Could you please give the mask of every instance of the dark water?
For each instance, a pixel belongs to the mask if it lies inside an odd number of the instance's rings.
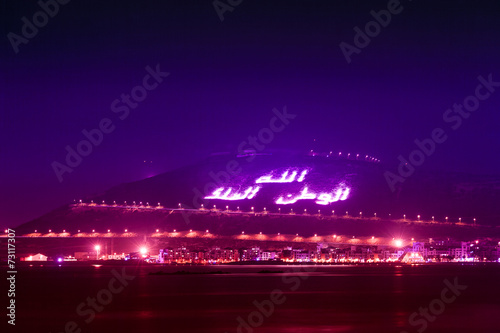
[[[18,269],[16,294],[17,316],[15,332],[64,332],[67,324],[69,332],[129,332],[378,332],[452,332],[500,332],[500,265],[366,266],[179,266],[121,265],[94,267],[66,263],[62,266],[26,267]],[[84,322],[91,317],[87,304],[79,310],[88,312],[80,316],[75,309],[89,297],[94,298],[98,295],[106,303],[89,323]],[[449,304],[440,301],[446,278],[452,283],[456,277],[459,284],[468,286],[457,296],[450,292],[445,294]],[[124,287],[113,279],[115,294],[108,291],[114,270],[121,273],[124,268],[127,275],[136,276]],[[431,319],[414,318],[420,321],[412,326],[409,322],[410,315],[421,307],[427,308],[434,305],[435,316],[430,313]],[[217,271],[230,272],[223,274],[148,275],[152,271],[176,272],[181,270],[200,273]],[[263,304],[265,315],[259,313],[254,303]],[[273,290],[280,290],[283,294],[271,294]],[[74,321],[77,327],[71,328],[70,321]],[[239,325],[238,318],[246,323]],[[272,272],[258,273],[264,269]]]

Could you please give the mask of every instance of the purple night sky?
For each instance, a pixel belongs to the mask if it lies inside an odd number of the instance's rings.
[[[434,128],[447,126],[442,118],[445,111],[474,93],[480,76],[500,82],[500,4],[496,1],[400,1],[403,10],[348,63],[338,45],[342,42],[353,44],[355,26],[362,27],[373,18],[369,11],[386,9],[388,1],[243,1],[220,20],[211,1],[73,1],[60,6],[59,11],[27,44],[20,44],[16,55],[7,36],[9,32],[21,35],[22,17],[31,18],[40,8],[36,2],[6,0],[2,2],[3,42],[0,87],[0,158],[3,166],[0,175],[0,223],[2,228],[26,222],[77,198],[101,192],[115,185],[145,178],[199,161],[216,151],[236,151],[239,143],[269,124],[273,108],[286,108],[298,117],[268,145],[270,149],[327,150],[366,153],[381,159],[390,171],[397,168],[399,155],[407,156],[415,148],[414,139],[427,139]],[[455,130],[448,130],[449,137],[420,168],[480,174],[499,175],[500,151],[500,87]],[[59,181],[51,165],[55,161],[64,163],[67,145],[74,148],[84,137],[82,131],[95,129],[104,118],[111,118],[114,128],[71,173],[65,173]],[[112,102],[142,83],[148,67],[154,68],[158,65],[162,72],[170,72],[122,121],[112,109]]]

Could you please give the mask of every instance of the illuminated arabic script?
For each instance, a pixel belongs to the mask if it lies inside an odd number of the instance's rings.
[[[307,187],[304,187],[298,195],[294,196],[291,194],[284,196],[280,196],[274,203],[283,205],[296,203],[299,200],[312,200],[317,199],[315,202],[316,204],[327,205],[334,202],[346,200],[350,192],[350,188],[340,188],[336,190],[332,193],[321,193],[317,194],[309,191]]]
[[[205,197],[205,199],[217,199],[234,201],[237,200],[250,199],[254,198],[257,193],[261,188],[258,186],[250,186],[244,191],[239,191],[233,188],[229,187],[226,188],[224,187],[217,188],[211,195]]]
[[[350,188],[345,186],[343,183],[330,192],[322,192],[316,193],[309,190],[307,186],[303,187],[301,191],[297,194],[291,194],[281,195],[274,203],[281,205],[293,204],[300,200],[315,200],[315,203],[321,205],[327,205],[334,202],[346,200],[350,192]],[[245,189],[229,187],[219,187],[210,195],[203,197],[206,199],[214,199],[231,201],[249,199],[253,199],[261,188],[259,185],[254,185],[245,188]],[[291,183],[295,181],[299,182],[303,182],[310,169],[301,170],[296,168],[289,168],[279,175],[275,170],[254,180],[256,184],[273,183]]]
[[[255,181],[257,184],[262,183],[289,183],[294,182],[298,174],[298,171],[292,171],[290,174],[290,169],[285,170],[281,176],[281,177],[273,179],[273,175],[271,174],[267,174],[269,175],[262,176]],[[307,168],[300,173],[298,180],[297,178],[297,182],[302,182],[308,172]]]

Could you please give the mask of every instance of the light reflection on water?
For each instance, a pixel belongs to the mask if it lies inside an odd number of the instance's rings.
[[[103,309],[90,324],[85,324],[75,311],[76,306],[106,287],[112,276],[111,270],[121,271],[123,266],[103,266],[99,267],[62,265],[64,267],[26,267],[27,274],[20,273],[18,301],[23,307],[22,330],[50,331],[55,332],[63,331],[64,325],[70,319],[82,325],[84,332],[148,332],[161,331],[184,332],[237,332],[238,317],[246,318],[257,309],[254,303],[269,300],[272,291],[278,288],[286,299],[283,304],[275,305],[272,313],[254,332],[385,332],[416,331],[408,322],[409,315],[439,296],[445,279],[452,279],[456,276],[469,287],[436,321],[429,325],[427,332],[493,331],[497,324],[494,316],[486,316],[500,310],[497,304],[500,294],[497,284],[500,279],[500,266],[423,265],[419,266],[305,266],[283,265],[249,266],[125,266],[128,273],[137,277]],[[170,273],[184,271],[199,273],[221,271],[227,274],[148,275],[159,271]],[[265,270],[272,273],[258,273]]]

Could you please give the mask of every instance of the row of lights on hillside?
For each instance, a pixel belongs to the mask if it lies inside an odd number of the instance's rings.
[[[182,210],[182,204],[178,202],[178,208]],[[421,221],[421,215],[417,215],[417,221]],[[229,205],[225,205],[226,211],[229,211]],[[252,206],[251,209],[252,212],[255,212],[255,207]],[[161,204],[159,201],[156,205],[160,208]],[[267,212],[267,208],[265,206],[262,211]],[[406,214],[403,214],[403,220],[406,220]],[[433,215],[431,218],[433,222],[435,221],[435,217]],[[349,216],[349,212],[347,211],[346,210],[345,216]],[[359,211],[359,216],[362,217],[363,213]],[[476,223],[477,219],[473,217],[473,222]],[[279,207],[277,212],[281,213],[281,208]],[[218,207],[215,205],[212,206],[215,210]],[[445,216],[445,220],[448,222],[449,218]],[[237,206],[237,211],[239,211],[241,207]],[[291,208],[289,212],[293,213],[293,208]],[[334,215],[336,211],[332,210],[332,215]],[[463,218],[459,217],[459,222],[461,222]],[[136,201],[133,201],[133,205],[136,205]],[[143,204],[142,200],[139,204],[139,206]],[[201,208],[205,208],[203,204],[201,204]],[[307,213],[307,209],[304,209],[304,213]],[[321,214],[321,210],[318,210],[318,214]],[[374,213],[374,217],[377,217],[377,213]],[[102,204],[105,204],[105,201],[103,199]],[[124,201],[124,204],[127,205],[127,201]],[[146,205],[149,206],[149,202],[146,202]],[[116,201],[113,201],[113,204],[116,204]],[[80,198],[79,202],[82,203],[82,201]],[[93,203],[93,200],[91,200],[91,203]],[[391,214],[388,215],[391,216]]]
[[[380,160],[368,155],[365,155],[365,160],[371,161],[380,162]],[[316,156],[316,153],[311,148],[310,153],[314,156]],[[328,157],[329,157],[333,155],[333,151],[329,151],[331,152],[325,156]],[[350,158],[351,154],[350,152],[343,156],[347,156],[347,158]],[[356,156],[356,159],[359,159],[360,155],[358,152],[355,156]],[[338,156],[341,157],[342,157],[342,152],[338,152]],[[322,153],[317,153],[320,154]]]
[[[417,215],[417,220],[420,221],[421,216],[419,215]],[[475,217],[473,220],[475,225],[477,220]],[[107,229],[107,233],[111,233],[111,229]],[[432,221],[435,221],[435,217],[433,215],[432,217]],[[96,233],[95,229],[92,229],[92,233]],[[403,215],[403,219],[405,220],[406,219],[406,215]],[[124,232],[127,233],[128,231],[128,229],[124,229]],[[461,223],[462,219],[460,217],[459,219],[459,223]],[[49,229],[48,232],[51,233],[52,233],[52,229]],[[448,223],[448,217],[445,217],[445,219]],[[362,217],[362,212],[360,212],[360,217]],[[5,229],[5,233],[9,232],[7,231],[9,230]],[[39,232],[35,229],[34,232],[35,233]],[[81,229],[76,232],[81,233]],[[64,228],[63,233],[66,233],[66,231]],[[307,210],[308,209],[304,209],[305,214]],[[159,229],[156,229],[156,232],[159,232]],[[348,216],[348,212],[346,212],[346,216]],[[254,207],[252,207],[252,212],[254,209]],[[334,214],[334,211],[332,211],[332,214]],[[374,215],[376,218],[376,213]],[[319,209],[318,212],[319,213],[320,213]],[[176,232],[175,229],[174,232]],[[293,208],[292,211],[293,213]]]

